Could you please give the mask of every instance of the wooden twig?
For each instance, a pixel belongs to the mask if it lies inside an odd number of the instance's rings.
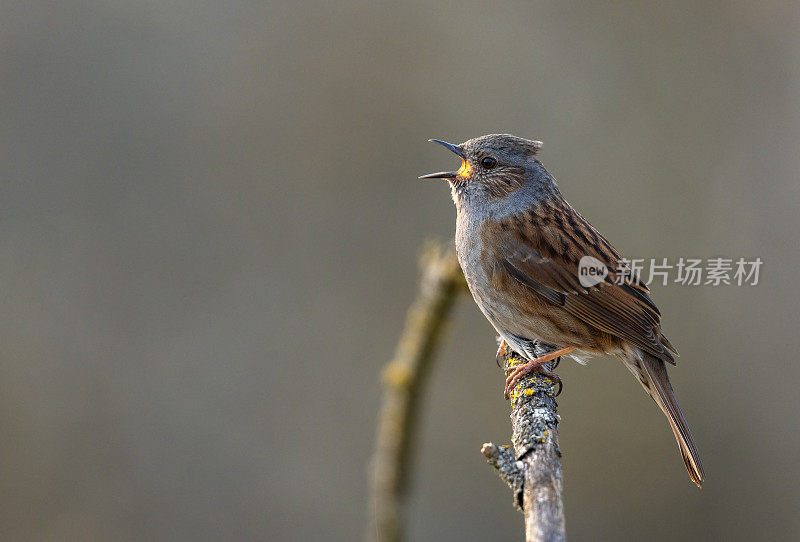
[[[446,248],[430,242],[421,259],[421,276],[419,293],[407,316],[405,327],[393,359],[383,370],[383,399],[379,417],[376,447],[372,463],[371,490],[371,525],[366,537],[373,540],[395,542],[402,539],[403,508],[409,469],[409,458],[419,404],[432,362],[450,311],[459,293],[465,289],[465,283],[452,244]]]
[[[562,493],[561,453],[558,446],[558,423],[557,404],[555,398],[559,385],[546,376],[533,373],[522,378],[511,395],[512,405],[511,415],[513,452],[507,447],[485,442],[481,451],[503,480],[512,489],[514,504],[524,515],[527,542],[555,542],[565,540],[565,528]],[[524,360],[506,355],[504,359],[510,366],[525,362]],[[538,348],[536,354],[540,356],[548,353],[546,349]],[[554,367],[551,362],[544,367],[549,371]]]

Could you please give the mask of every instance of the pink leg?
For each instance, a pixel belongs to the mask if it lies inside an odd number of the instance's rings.
[[[501,340],[501,342],[497,351],[496,356],[496,362],[498,366],[499,368],[500,366],[500,361],[501,357],[505,356],[508,350],[508,345],[505,340]]]

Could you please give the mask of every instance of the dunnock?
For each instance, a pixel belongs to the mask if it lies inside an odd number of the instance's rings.
[[[700,487],[704,476],[698,451],[669,381],[665,363],[674,364],[675,349],[661,331],[659,311],[651,299],[646,285],[620,267],[621,256],[614,247],[563,198],[553,178],[536,157],[542,143],[507,135],[487,135],[456,145],[433,139],[463,159],[459,171],[434,173],[420,178],[447,179],[457,211],[456,244],[459,262],[477,305],[502,338],[499,354],[508,346],[529,361],[511,372],[505,384],[506,398],[520,377],[533,370],[540,371],[543,364],[566,353],[579,360],[584,356],[610,354],[619,357],[664,412],[673,431],[691,480]],[[581,275],[580,269],[588,261],[598,271],[590,278]],[[547,346],[551,353],[537,359],[535,345]]]

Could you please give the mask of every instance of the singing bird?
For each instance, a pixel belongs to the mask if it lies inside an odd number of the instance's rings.
[[[555,181],[537,158],[542,143],[506,134],[492,134],[472,139],[459,145],[433,139],[462,158],[458,171],[433,173],[419,178],[448,180],[457,211],[456,244],[458,259],[474,300],[502,339],[498,356],[509,347],[528,362],[509,373],[505,389],[506,399],[520,377],[531,371],[543,371],[542,364],[566,353],[579,361],[591,355],[609,354],[620,358],[667,417],[692,482],[701,487],[704,476],[698,451],[669,381],[665,363],[675,365],[676,350],[662,332],[659,312],[646,287],[635,275],[624,271],[618,251],[564,199]],[[591,277],[582,276],[580,268],[589,261],[595,272]],[[551,353],[537,358],[536,345],[546,347]]]

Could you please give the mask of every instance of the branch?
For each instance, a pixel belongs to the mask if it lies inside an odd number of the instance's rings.
[[[416,299],[408,313],[404,330],[397,347],[394,359],[383,370],[384,393],[379,417],[377,439],[371,472],[372,500],[371,526],[367,538],[382,541],[395,542],[402,539],[402,514],[408,477],[410,450],[420,401],[447,318],[458,295],[466,286],[452,244],[446,248],[430,242],[423,253],[420,263],[421,271],[420,288]]]
[[[508,448],[490,443],[484,444],[481,451],[503,480],[512,489],[515,507],[524,513],[526,537],[527,542],[553,542],[565,540],[565,528],[562,495],[563,482],[557,431],[559,419],[555,397],[559,385],[549,378],[533,372],[522,378],[511,395],[512,407],[511,411],[513,454]],[[526,362],[519,358],[506,355],[503,359],[511,366]],[[537,346],[537,357],[546,354],[548,350]],[[549,372],[557,364],[557,360],[544,366]]]

